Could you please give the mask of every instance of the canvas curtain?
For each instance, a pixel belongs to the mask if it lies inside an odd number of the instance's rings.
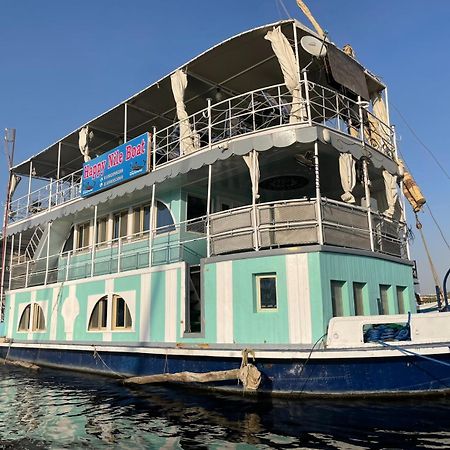
[[[342,200],[347,203],[355,203],[355,199],[352,193],[356,183],[356,176],[355,161],[350,153],[341,153],[339,157],[339,166],[341,182],[342,187],[345,193],[341,195]]]
[[[388,209],[383,213],[387,216],[391,218],[393,216],[398,195],[397,186],[397,176],[390,174],[387,170],[383,170],[383,176],[385,184],[385,190]]]
[[[181,154],[189,154],[197,150],[198,146],[195,141],[196,141],[192,132],[184,102],[184,95],[188,83],[186,74],[182,70],[178,70],[171,75],[171,83],[172,91],[176,105],[177,116],[179,121],[180,141],[180,150]]]
[[[90,142],[93,138],[93,131],[89,132],[89,128],[86,126],[81,129],[79,133],[79,149],[84,158],[84,162],[87,162],[91,160],[91,158],[89,154],[89,144]]]
[[[260,177],[259,160],[257,151],[253,151],[248,154],[243,156],[245,162],[249,169],[250,176],[252,185],[252,198],[255,200],[259,199],[259,183]]]
[[[292,106],[290,114],[289,123],[298,123],[306,120],[307,116],[302,96],[297,64],[293,50],[289,42],[282,32],[280,27],[278,27],[266,33],[265,38],[271,42],[272,48],[277,58],[287,87],[292,96]]]
[[[13,174],[12,174],[9,192],[9,195],[10,199],[11,199],[21,179],[21,177],[17,175]]]

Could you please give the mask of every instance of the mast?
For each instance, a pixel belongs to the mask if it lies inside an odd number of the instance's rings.
[[[8,165],[8,180],[4,213],[2,237],[2,254],[1,273],[0,296],[0,321],[4,321],[4,286],[6,266],[6,258],[7,244],[6,231],[8,223],[10,204],[12,192],[11,188],[13,175],[12,170],[15,146],[16,129],[12,128],[10,129],[6,128],[4,135],[4,148]]]

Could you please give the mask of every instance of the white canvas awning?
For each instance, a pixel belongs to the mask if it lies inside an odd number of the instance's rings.
[[[248,154],[243,156],[245,162],[249,169],[250,176],[252,185],[252,197],[254,200],[258,200],[260,196],[259,195],[259,186],[260,174],[259,163],[258,152],[253,151]]]
[[[339,166],[341,182],[342,187],[345,193],[341,195],[342,200],[347,203],[355,203],[355,199],[352,192],[356,184],[356,176],[355,161],[351,153],[341,153],[339,156]]]
[[[181,70],[178,70],[171,75],[171,82],[172,92],[175,100],[177,116],[179,121],[179,128],[180,150],[181,154],[189,154],[193,152],[197,149],[185,105],[184,100],[184,96],[188,81],[186,73]]]
[[[391,217],[393,216],[398,195],[397,184],[397,176],[390,173],[386,170],[382,171],[385,184],[385,189],[386,197],[388,208],[384,213],[386,216]]]
[[[298,123],[306,120],[307,117],[305,107],[303,101],[299,76],[299,70],[293,49],[286,37],[282,32],[280,27],[276,27],[272,31],[268,31],[265,38],[271,42],[272,48],[278,60],[284,79],[284,81],[289,91],[292,95],[292,106],[290,114],[289,123]]]

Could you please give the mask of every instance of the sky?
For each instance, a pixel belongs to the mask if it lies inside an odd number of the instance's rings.
[[[16,163],[38,152],[88,121],[182,65],[201,52],[229,37],[257,26],[292,17],[312,28],[294,0],[183,0],[152,1],[148,0],[79,0],[75,1],[47,0],[0,0],[0,133],[5,127],[17,128]],[[356,0],[306,0],[312,13],[333,42],[341,47],[348,42],[352,45],[360,62],[384,80],[388,87],[392,123],[396,125],[399,148],[414,177],[427,198],[429,206],[449,243],[450,203],[450,147],[448,143],[450,92],[449,86],[450,60],[447,55],[450,42],[450,2],[441,0],[379,0],[375,2]],[[440,279],[450,267],[450,251],[427,210],[420,218]],[[415,236],[411,246],[412,258],[417,260],[422,293],[434,293],[434,285],[419,233],[415,229],[413,217],[408,207],[409,223]],[[0,166],[0,192],[4,199],[7,180],[7,165]],[[443,168],[443,172],[430,155],[430,150]]]

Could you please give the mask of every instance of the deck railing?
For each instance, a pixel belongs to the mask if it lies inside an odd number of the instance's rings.
[[[212,214],[187,221],[137,233],[69,251],[29,260],[12,258],[10,270],[10,289],[41,285],[114,273],[183,261],[189,264],[199,264],[202,257],[256,250],[316,244],[330,245],[365,250],[406,258],[406,241],[404,224],[363,208],[324,198],[319,202],[315,199],[297,199],[244,206]]]
[[[292,97],[284,84],[278,84],[251,91],[213,104],[209,102],[207,107],[191,115],[188,119],[191,130],[190,135],[181,137],[184,142],[180,142],[180,123],[178,122],[156,132],[153,138],[152,163],[153,170],[177,159],[188,156],[186,148],[195,151],[211,148],[233,138],[267,129],[290,125],[290,114],[292,109],[303,111],[299,123],[310,124],[320,124],[349,135],[375,148],[391,158],[394,153],[394,134],[392,129],[373,115],[367,108],[367,102],[353,100],[331,89],[303,79],[301,85],[303,99],[300,105],[292,103]],[[11,202],[10,207],[10,221],[16,222],[51,209],[80,197],[81,169],[59,180],[52,180],[45,186]]]

